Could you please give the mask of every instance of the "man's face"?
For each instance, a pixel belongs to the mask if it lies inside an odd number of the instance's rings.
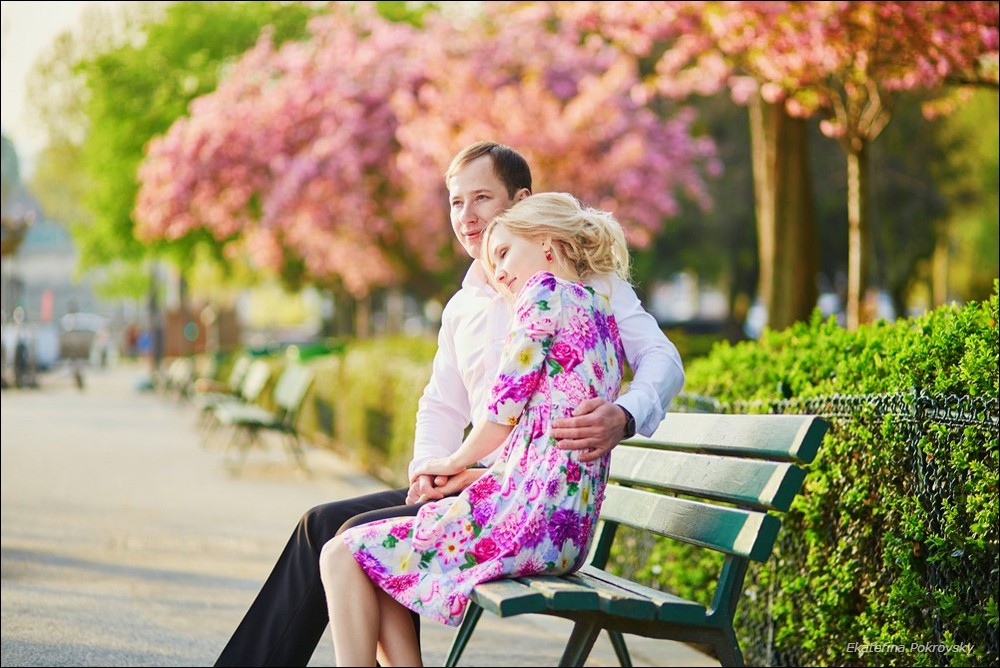
[[[449,189],[450,217],[453,230],[466,252],[474,259],[478,259],[480,255],[482,233],[487,224],[496,216],[513,205],[515,201],[508,196],[506,187],[494,171],[492,157],[487,154],[471,162],[452,176],[448,184]],[[521,199],[521,193],[527,194],[528,190],[522,190],[515,199]]]

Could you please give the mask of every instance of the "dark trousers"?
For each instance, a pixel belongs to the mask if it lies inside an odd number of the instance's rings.
[[[216,662],[215,666],[306,666],[323,635],[329,621],[325,594],[320,577],[318,559],[323,546],[341,530],[383,518],[417,514],[418,505],[405,505],[406,489],[397,489],[320,505],[309,510],[301,519],[257,597]]]

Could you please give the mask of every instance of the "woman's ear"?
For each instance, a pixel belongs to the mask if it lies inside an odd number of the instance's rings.
[[[548,262],[552,262],[555,256],[554,253],[554,244],[552,238],[547,236],[542,238],[540,242],[544,256]]]

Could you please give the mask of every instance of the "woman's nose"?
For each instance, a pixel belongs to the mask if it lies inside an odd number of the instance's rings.
[[[495,273],[495,279],[499,282],[504,282],[507,277],[507,272],[502,269],[498,268]]]

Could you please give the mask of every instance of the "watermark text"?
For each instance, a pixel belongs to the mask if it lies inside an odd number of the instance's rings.
[[[847,645],[847,652],[860,654],[873,653],[907,653],[911,652],[924,653],[958,653],[971,654],[973,649],[971,643],[955,644],[927,643],[915,642],[907,644],[850,642]]]

